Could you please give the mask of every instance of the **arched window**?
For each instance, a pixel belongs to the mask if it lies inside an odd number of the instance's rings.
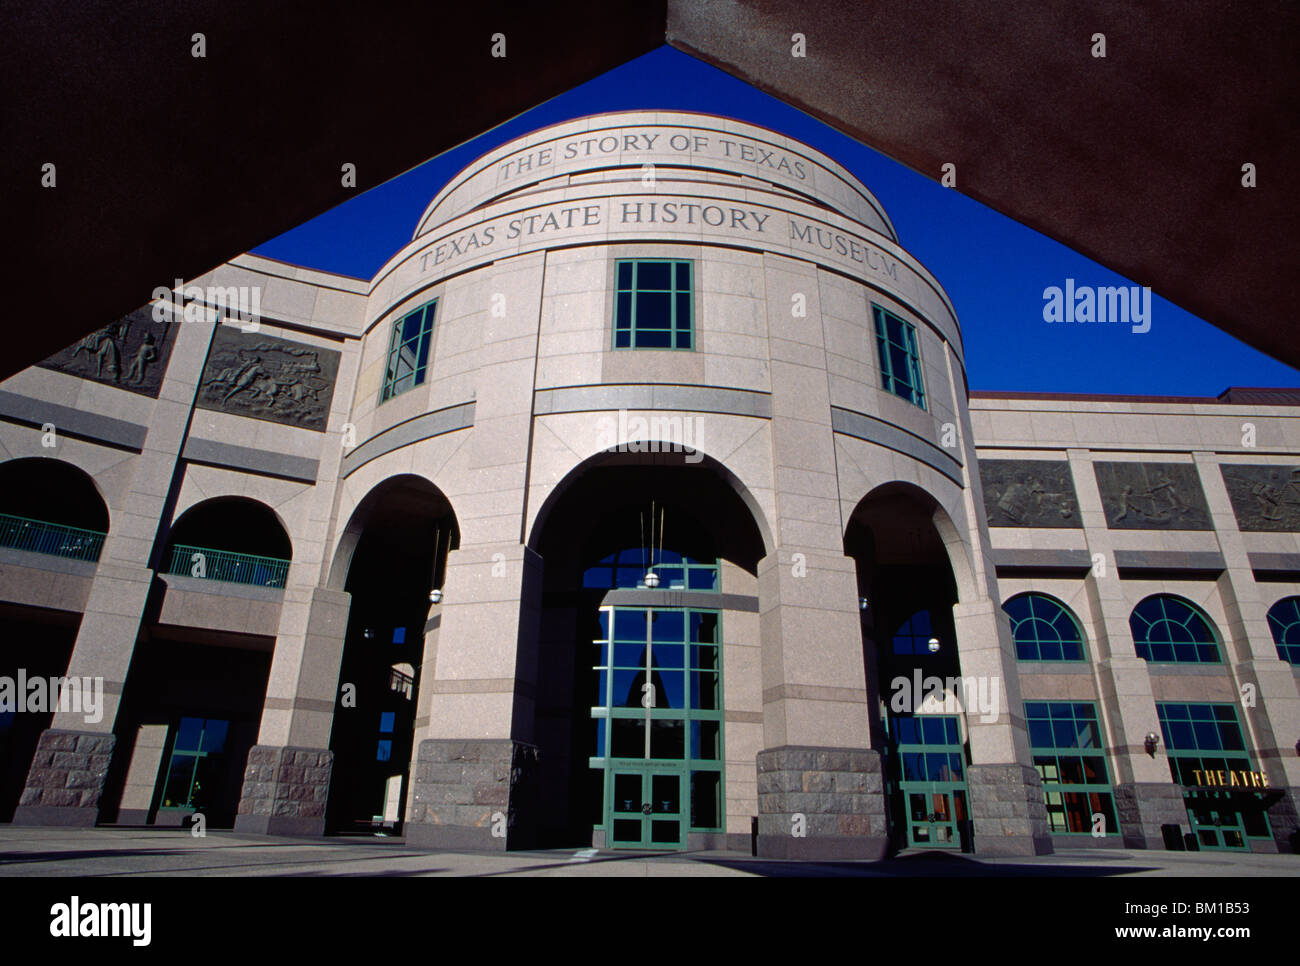
[[[1154,595],[1145,599],[1136,606],[1130,616],[1130,625],[1138,657],[1155,662],[1202,663],[1221,663],[1217,635],[1209,619],[1190,603],[1174,595]]]
[[[94,562],[98,561],[109,524],[108,510],[92,478],[78,467],[54,458],[25,458],[4,462],[0,467],[0,546],[26,551]]]
[[[1290,596],[1277,601],[1269,610],[1267,616],[1270,630],[1280,658],[1294,665],[1300,665],[1300,596]]]
[[[584,587],[590,589],[646,589],[645,578],[652,572],[658,579],[656,587],[666,590],[720,591],[720,570],[717,558],[698,558],[670,549],[633,547],[623,549],[607,554],[584,572]]]
[[[1086,652],[1082,631],[1072,612],[1064,605],[1052,597],[1038,593],[1023,593],[1008,599],[1003,606],[1010,618],[1018,659],[1026,661],[1086,661]]]
[[[934,636],[931,624],[931,616],[929,610],[919,610],[901,624],[893,636],[893,652],[897,655],[922,655],[929,656],[932,652],[928,643]]]

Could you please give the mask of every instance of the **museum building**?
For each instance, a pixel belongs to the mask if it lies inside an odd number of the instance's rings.
[[[401,834],[409,845],[437,848],[727,849],[776,857],[877,857],[914,846],[1022,856],[1081,846],[1297,851],[1300,762],[1300,391],[1233,389],[1214,399],[969,392],[959,320],[939,281],[907,252],[874,195],[830,157],[770,130],[711,115],[637,112],[584,117],[525,135],[477,159],[432,199],[410,242],[366,281],[242,254],[201,278],[163,285],[148,305],[0,384],[0,821],[52,825],[185,825],[198,812],[208,827],[277,834]]]

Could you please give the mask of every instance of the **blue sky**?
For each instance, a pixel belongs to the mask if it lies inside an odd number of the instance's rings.
[[[255,249],[256,253],[301,265],[369,279],[412,235],[418,218],[437,191],[474,158],[528,131],[587,114],[625,110],[684,110],[721,114],[767,127],[810,144],[844,165],[876,195],[893,221],[902,245],[929,269],[949,293],[963,329],[970,388],[980,390],[1121,393],[1165,395],[1216,395],[1229,385],[1300,386],[1300,372],[1257,351],[1153,294],[1150,331],[1136,335],[1126,325],[1050,324],[1043,322],[1044,289],[1074,278],[1076,285],[1107,286],[1133,283],[1064,246],[890,159],[728,74],[669,47],[663,47],[580,86],[329,211]]]

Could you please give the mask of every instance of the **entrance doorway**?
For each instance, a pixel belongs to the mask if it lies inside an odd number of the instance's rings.
[[[968,819],[964,763],[965,759],[956,716],[927,715],[894,718],[892,722],[895,756],[899,769],[899,788],[907,825],[907,845],[914,847],[945,848],[961,848],[964,824]]]
[[[343,587],[351,596],[330,744],[335,756],[326,813],[326,829],[329,834],[392,835],[402,834],[414,746],[416,709],[427,634],[436,627],[434,597],[441,598],[447,551],[459,545],[459,530],[449,502],[433,484],[419,476],[402,475],[389,478],[371,490],[354,511],[340,543],[334,569],[347,573]]]
[[[911,484],[891,483],[877,488],[857,505],[846,530],[845,551],[856,563],[867,697],[878,713],[871,718],[870,744],[883,752],[891,849],[915,847],[971,850],[973,845],[966,786],[967,755],[960,725],[961,695],[951,693],[949,682],[962,676],[952,611],[957,599],[956,580],[937,524],[943,515],[933,497]]]
[[[589,759],[590,768],[601,772],[601,806],[594,838],[609,848],[684,849],[690,828],[715,829],[720,823],[723,751],[720,611],[646,606],[601,607],[599,622],[601,639],[594,641],[595,702],[590,711],[596,726],[596,754]],[[676,563],[659,569],[680,568],[683,573],[708,571],[708,564],[673,552]]]
[[[1240,813],[1235,805],[1221,799],[1217,792],[1190,794],[1186,802],[1192,830],[1201,849],[1214,850],[1248,850],[1246,835]]]
[[[519,813],[528,840],[539,848],[719,849],[749,833],[749,816],[731,818],[737,827],[728,830],[724,721],[724,630],[739,636],[730,646],[758,638],[757,566],[769,550],[737,480],[707,456],[688,464],[672,453],[601,453],[574,469],[543,503],[528,543],[531,555],[521,592],[519,679],[527,697],[515,719],[514,739],[537,746],[535,807]],[[761,708],[758,674],[741,673],[741,706]],[[744,721],[742,740],[753,743],[756,722]]]
[[[686,844],[686,815],[682,807],[683,801],[684,770],[679,764],[671,762],[648,762],[638,766],[622,764],[612,766],[607,773],[611,799],[607,804],[608,824],[607,848],[682,849]]]

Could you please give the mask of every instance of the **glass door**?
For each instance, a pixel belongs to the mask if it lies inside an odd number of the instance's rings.
[[[610,771],[612,800],[608,803],[608,813],[611,818],[609,848],[623,848],[681,849],[686,843],[683,808],[683,775],[678,768],[660,769],[649,766],[633,768],[618,765]]]
[[[718,611],[651,607],[608,607],[600,611],[601,640],[594,641],[592,679],[596,691],[591,713],[595,721],[596,754],[590,759],[590,767],[604,771],[601,822],[594,827],[608,848],[685,849],[688,832],[720,832],[722,823],[723,717],[721,694],[721,646]]]
[[[1186,803],[1193,832],[1201,849],[1212,850],[1247,850],[1246,833],[1240,811],[1231,803],[1215,793],[1199,793],[1188,797]]]
[[[891,722],[899,771],[899,787],[907,823],[906,845],[914,847],[961,848],[961,826],[968,818],[964,772],[965,758],[956,716],[923,715],[894,717]]]
[[[907,791],[909,824],[908,831],[908,844],[912,846],[952,848],[961,846],[958,821],[964,818],[965,812],[964,792],[953,789],[944,789],[937,783],[930,783],[932,787],[928,792]]]

